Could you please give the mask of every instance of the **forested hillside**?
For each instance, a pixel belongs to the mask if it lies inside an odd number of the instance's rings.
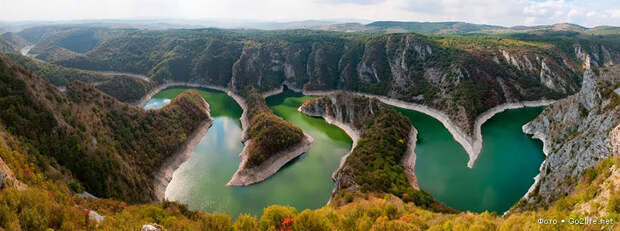
[[[575,93],[580,89],[581,77],[586,65],[597,67],[617,63],[620,59],[619,43],[608,37],[584,37],[550,33],[521,35],[515,34],[499,36],[482,35],[476,36],[426,36],[415,34],[382,34],[346,33],[304,30],[270,31],[203,29],[190,30],[147,31],[136,32],[106,40],[86,53],[65,58],[49,60],[64,66],[96,70],[110,70],[149,75],[157,82],[177,81],[230,87],[238,92],[250,85],[261,91],[276,89],[285,84],[295,89],[316,90],[341,89],[383,95],[404,101],[426,105],[444,112],[466,133],[472,134],[475,116],[493,107],[506,102],[547,99],[557,99]]]
[[[38,76],[46,79],[54,85],[57,86],[65,86],[77,80],[87,83],[93,83],[112,79],[108,76],[88,71],[81,70],[73,68],[68,68],[48,63],[43,62],[14,53],[1,54],[13,62],[22,66],[27,70]]]
[[[20,36],[25,40],[36,45],[30,50],[30,54],[44,60],[57,60],[66,58],[86,52],[90,50],[105,40],[123,35],[136,30],[134,29],[117,29],[113,28],[92,26],[70,25],[65,26],[60,25],[58,26],[43,26],[28,28],[16,34]]]
[[[136,230],[149,223],[170,230],[550,230],[599,230],[617,228],[606,225],[539,225],[538,218],[561,219],[589,216],[617,220],[620,216],[619,152],[620,146],[618,66],[620,50],[616,28],[583,28],[573,25],[555,25],[550,27],[518,28],[500,35],[444,35],[346,33],[304,30],[271,31],[206,29],[151,31],[58,27],[31,28],[17,34],[29,43],[38,43],[34,55],[51,63],[44,63],[13,54],[0,56],[0,229],[15,230],[116,230]],[[154,200],[152,178],[161,164],[184,144],[190,133],[209,117],[208,105],[196,91],[184,92],[162,109],[146,111],[121,101],[133,102],[158,85],[171,81],[214,85],[232,90],[246,99],[249,124],[249,164],[258,165],[272,153],[290,146],[305,134],[299,128],[271,113],[260,93],[286,85],[297,90],[342,90],[369,93],[428,106],[446,113],[463,131],[471,134],[476,116],[490,108],[506,102],[562,98],[575,94],[550,106],[523,130],[544,141],[546,156],[535,188],[507,214],[457,212],[439,205],[426,193],[413,188],[402,161],[408,150],[413,128],[407,118],[381,102],[362,97],[318,97],[304,104],[302,111],[331,116],[359,131],[358,143],[335,176],[337,184],[332,203],[316,210],[297,211],[293,208],[275,205],[265,209],[261,218],[241,214],[235,221],[228,215],[198,212],[173,202],[137,204]],[[152,76],[151,81],[127,77],[111,77],[73,68],[135,73]],[[432,30],[469,30],[484,29],[484,25],[449,23]],[[418,25],[381,22],[386,28]],[[91,199],[84,191],[106,199]],[[93,216],[91,210],[106,217]]]
[[[131,202],[152,200],[153,195],[151,182],[154,174],[166,157],[174,153],[187,137],[202,121],[209,119],[206,104],[198,93],[188,92],[174,99],[170,105],[160,110],[148,111],[120,102],[113,98],[100,92],[92,86],[81,82],[75,82],[67,86],[66,94],[59,91],[48,82],[4,58],[0,58],[0,122],[7,132],[23,143],[29,152],[44,156],[46,160],[64,167],[68,170],[68,174],[74,176],[81,184],[74,185],[74,190],[85,190],[98,196],[119,198]],[[38,161],[39,168],[47,169],[50,162]]]
[[[302,141],[304,136],[303,132],[300,128],[285,120],[275,115],[267,105],[262,95],[255,88],[249,88],[243,91],[243,96],[248,106],[247,113],[249,125],[247,137],[252,140],[248,148],[248,158],[247,167],[251,167],[258,166],[273,155],[290,147]]]
[[[353,139],[359,139],[342,165],[335,173],[336,188],[332,196],[332,203],[339,204],[345,204],[351,202],[354,198],[367,193],[388,193],[397,196],[407,202],[412,202],[421,207],[434,210],[448,212],[452,210],[434,201],[431,195],[424,191],[416,189],[418,183],[407,178],[414,177],[413,172],[407,173],[404,168],[410,167],[402,164],[408,155],[412,155],[413,150],[407,150],[415,147],[415,141],[417,133],[409,120],[391,107],[375,99],[344,93],[336,93],[326,96],[312,99],[303,104],[299,110],[308,115],[322,117],[329,121],[336,121],[350,127],[359,136]]]

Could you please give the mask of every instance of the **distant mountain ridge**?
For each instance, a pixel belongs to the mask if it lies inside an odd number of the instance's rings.
[[[559,99],[579,91],[584,69],[613,65],[620,62],[620,43],[615,35],[590,36],[579,32],[559,30],[588,30],[580,26],[569,24],[559,24],[548,28],[541,27],[532,32],[496,34],[440,35],[423,35],[412,33],[348,33],[313,30],[282,30],[270,31],[256,30],[190,29],[157,31],[104,29],[97,27],[68,27],[36,28],[19,33],[40,41],[32,52],[38,58],[54,64],[82,69],[131,73],[149,76],[156,86],[170,81],[212,85],[238,92],[249,85],[263,92],[278,89],[285,85],[300,91],[342,90],[384,96],[392,99],[425,106],[442,113],[457,129],[452,132],[455,137],[463,137],[464,143],[474,143],[475,124],[478,117],[488,110],[506,103]],[[497,30],[495,26],[469,24],[456,22],[434,23],[376,22],[378,26],[407,26],[426,28],[428,32],[483,29]],[[94,48],[74,52],[75,48],[51,38],[72,41],[98,41]],[[140,96],[140,92],[122,97],[130,101]],[[138,84],[119,82],[110,86],[129,86]],[[467,152],[474,157],[476,151]]]
[[[601,35],[614,34],[620,34],[620,27],[610,26],[599,26],[591,28],[584,27],[576,24],[564,23],[560,23],[551,25],[531,26],[518,26],[508,27],[492,25],[467,23],[465,22],[416,22],[394,21],[378,21],[367,24],[353,23],[334,24],[314,27],[311,29],[332,31],[351,32],[395,33],[410,33],[433,34],[457,34],[480,33],[519,33],[530,32],[553,31],[558,31],[575,32],[587,34]]]

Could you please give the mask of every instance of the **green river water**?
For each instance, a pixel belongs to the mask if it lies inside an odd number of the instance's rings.
[[[211,212],[221,212],[236,216],[244,213],[260,215],[264,207],[276,204],[293,206],[300,210],[320,208],[327,203],[334,185],[330,175],[338,167],[341,157],[351,149],[351,139],[340,129],[327,123],[323,120],[302,115],[295,110],[310,97],[285,97],[281,95],[268,98],[273,111],[301,128],[315,139],[309,152],[283,167],[277,174],[260,183],[245,187],[229,187],[225,185],[235,172],[240,162],[239,154],[243,147],[240,141],[241,129],[239,119],[242,111],[234,100],[224,93],[205,89],[199,90],[210,105],[211,114],[214,119],[213,125],[194,151],[191,157],[176,170],[171,181],[166,190],[166,199],[187,203],[190,208]],[[155,95],[146,105],[146,109],[162,107],[186,88],[169,88]]]
[[[265,99],[275,114],[297,125],[315,139],[310,151],[288,164],[272,177],[261,183],[245,187],[230,187],[224,186],[236,170],[240,161],[238,155],[244,145],[240,142],[241,132],[239,118],[242,111],[232,98],[221,92],[204,89],[199,90],[210,105],[214,123],[194,151],[191,157],[176,170],[166,192],[166,199],[188,204],[190,208],[211,212],[221,212],[236,216],[244,213],[260,215],[264,207],[275,204],[293,206],[299,210],[319,208],[326,204],[333,188],[332,173],[339,165],[340,158],[350,150],[351,140],[343,131],[321,119],[309,117],[297,112],[297,108],[310,97],[288,91]],[[418,137],[416,171],[421,188],[428,191],[438,200],[457,209],[475,211],[489,210],[502,213],[522,197],[533,181],[543,157],[540,144],[521,132],[521,126],[541,112],[540,107],[505,111],[496,115],[482,126],[484,143],[483,150],[474,168],[466,168],[467,155],[440,122],[424,114],[403,109],[398,109],[412,120],[419,133]],[[186,88],[169,88],[158,93],[146,104],[145,109],[162,107]]]
[[[417,156],[415,170],[420,188],[430,192],[435,199],[456,209],[480,212],[487,210],[502,213],[506,211],[520,199],[534,182],[533,178],[538,174],[538,169],[544,158],[542,151],[542,143],[532,139],[521,131],[521,126],[533,119],[543,110],[539,108],[526,108],[510,110],[497,114],[482,125],[483,142],[482,152],[472,169],[467,168],[468,156],[462,146],[455,141],[445,127],[437,120],[425,114],[414,111],[402,109],[397,109],[409,118],[418,131],[418,139],[415,151]]]

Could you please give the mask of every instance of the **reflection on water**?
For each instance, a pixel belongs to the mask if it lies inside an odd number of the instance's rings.
[[[163,107],[171,102],[171,99],[164,99],[160,98],[158,99],[154,98],[147,102],[147,103],[144,107],[144,109],[148,110],[149,109],[158,109]]]

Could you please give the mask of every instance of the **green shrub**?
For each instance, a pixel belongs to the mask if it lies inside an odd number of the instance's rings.
[[[305,210],[295,217],[292,230],[297,231],[307,231],[305,230],[319,231],[330,230],[323,216],[322,218],[316,211]]]
[[[248,135],[253,140],[248,148],[248,166],[257,166],[273,155],[298,143],[303,139],[303,131],[298,127],[287,121],[275,115],[266,104],[261,94],[255,88],[247,88],[243,93],[248,107],[247,112],[249,123]]]
[[[258,221],[255,217],[245,214],[241,214],[237,219],[233,225],[233,227],[234,231],[256,231],[260,230],[260,227]]]
[[[225,214],[219,214],[215,213],[217,214],[203,214],[202,219],[201,230],[215,231],[228,230],[232,229],[232,222],[231,217]]]
[[[263,214],[259,220],[261,228],[264,230],[272,229],[279,230],[281,226],[285,219],[290,218],[294,218],[297,213],[296,209],[292,207],[284,206],[273,205],[268,207],[264,209]]]

